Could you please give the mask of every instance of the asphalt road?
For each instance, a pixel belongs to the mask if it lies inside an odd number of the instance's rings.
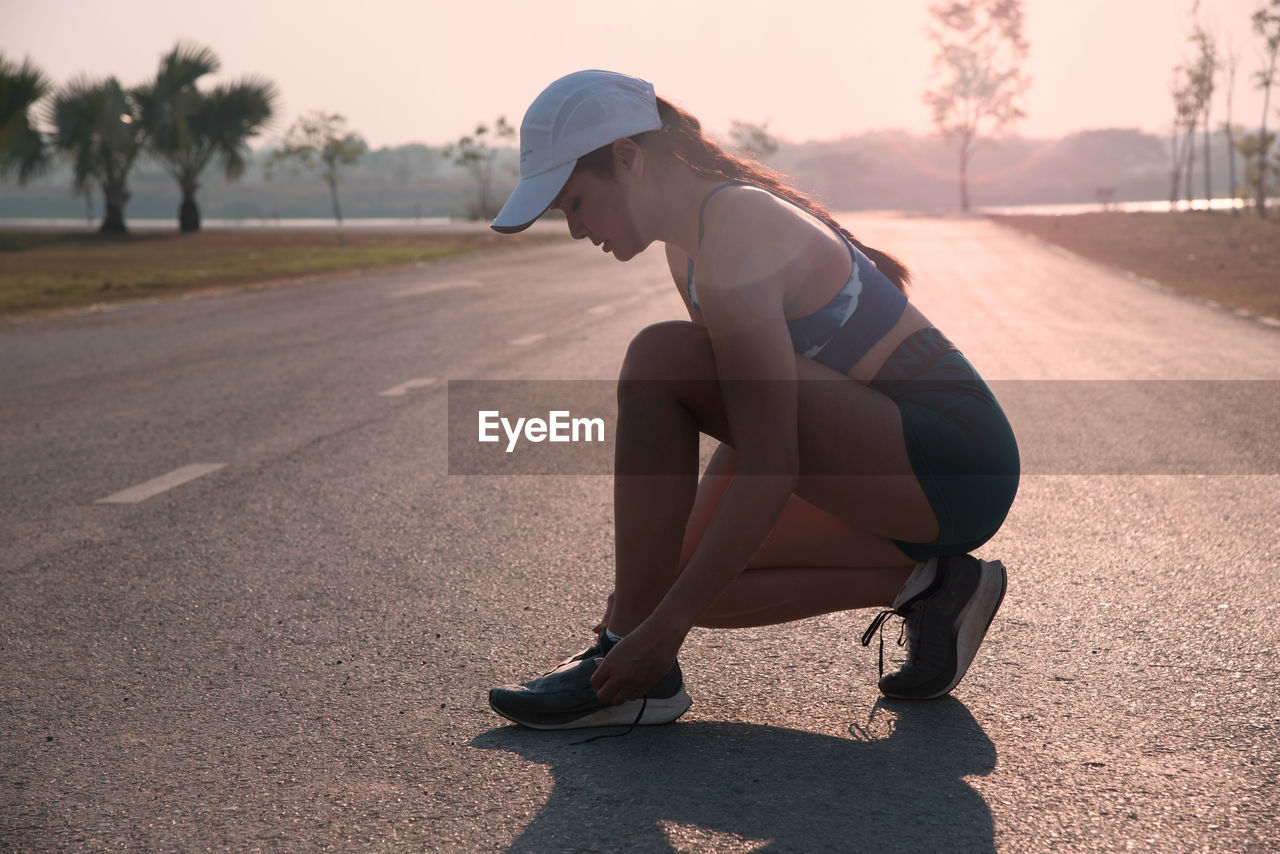
[[[0,328],[0,850],[133,850],[1268,851],[1280,849],[1280,453],[1277,448],[1280,329],[1161,291],[981,221],[851,217],[855,233],[903,257],[917,274],[913,298],[1007,397],[1028,470],[1006,528],[979,553],[1010,568],[1010,594],[972,670],[950,699],[918,704],[879,701],[875,652],[856,643],[872,612],[845,613],[768,629],[693,633],[681,658],[695,706],[678,724],[581,745],[582,733],[534,733],[505,725],[486,708],[485,692],[584,646],[611,582],[611,483],[605,473],[538,477],[449,474],[449,380],[577,379],[584,390],[606,389],[635,330],[683,311],[655,253],[621,266],[585,245],[557,245],[387,273],[130,307]]]

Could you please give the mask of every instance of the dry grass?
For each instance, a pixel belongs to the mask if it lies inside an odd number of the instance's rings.
[[[184,236],[173,232],[141,232],[122,237],[108,237],[93,233],[66,233],[0,230],[0,316],[7,317],[232,286],[253,286],[277,281],[440,260],[474,253],[527,246],[555,239],[544,236],[483,234],[463,235],[368,233],[346,234],[340,245],[338,235],[331,232],[231,232],[207,231]]]
[[[1172,290],[1280,320],[1280,222],[1275,217],[1262,221],[1250,210],[1238,214],[1199,211],[1175,213],[1097,213],[1066,216],[997,216],[992,219],[1089,258],[1157,281]]]

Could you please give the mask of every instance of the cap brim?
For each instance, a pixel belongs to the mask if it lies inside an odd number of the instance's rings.
[[[492,230],[502,233],[516,233],[524,230],[540,217],[553,203],[575,168],[576,161],[571,161],[549,171],[521,180],[491,225]]]

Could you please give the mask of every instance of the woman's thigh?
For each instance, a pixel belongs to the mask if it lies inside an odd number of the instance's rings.
[[[804,541],[804,530],[824,531],[832,542],[855,543],[883,556],[885,549],[873,546],[878,541],[896,550],[889,539],[926,543],[937,537],[938,527],[933,510],[912,469],[905,442],[900,411],[894,401],[860,383],[811,360],[796,355],[798,384],[797,419],[800,461],[795,500],[789,504],[776,540],[779,544]],[[642,332],[628,352],[619,394],[629,381],[652,381],[669,384],[671,391],[693,415],[700,430],[733,447],[732,432],[724,408],[709,339],[704,328],[681,322],[657,325]],[[713,486],[707,485],[708,497],[699,494],[698,505],[706,510]]]

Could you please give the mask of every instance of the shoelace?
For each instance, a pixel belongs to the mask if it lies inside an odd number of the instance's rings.
[[[611,733],[598,735],[570,744],[575,745],[587,744],[607,738],[628,736],[640,724],[647,706],[647,697],[643,697],[639,712],[628,728],[623,733]],[[602,634],[594,645],[569,660],[582,660],[607,654],[607,650]]]
[[[865,647],[869,645],[874,634],[879,630],[879,675],[884,676],[884,654],[883,623],[891,616],[899,616],[903,621],[901,625],[899,637],[897,642],[899,646],[903,646],[907,639],[907,614],[895,609],[889,609],[880,612],[874,619],[861,638],[861,644]]]
[[[590,743],[607,738],[618,737],[623,737],[631,734],[639,724],[647,707],[647,697],[643,698],[640,710],[636,717],[627,729],[621,733],[611,733],[598,735],[576,742],[570,743],[573,745],[581,745]]]

